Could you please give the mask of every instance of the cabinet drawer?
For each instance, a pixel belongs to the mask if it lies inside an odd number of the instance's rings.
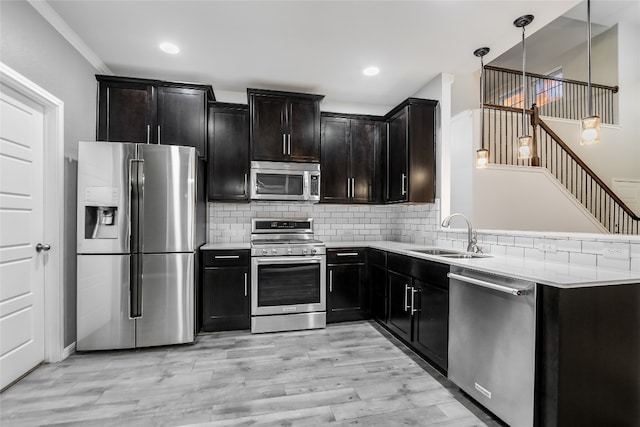
[[[386,252],[374,249],[368,249],[368,263],[371,265],[377,265],[382,267],[386,267],[387,263],[387,254]]]
[[[202,250],[203,262],[203,267],[224,267],[249,266],[250,250]]]
[[[338,248],[334,249],[327,249],[327,264],[359,263],[364,263],[365,261],[366,250],[363,248]]]

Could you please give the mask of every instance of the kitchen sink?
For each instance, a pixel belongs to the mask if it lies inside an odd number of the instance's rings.
[[[417,249],[415,250],[411,250],[411,252],[416,252],[430,255],[439,256],[447,258],[465,259],[478,258],[483,258],[490,257],[490,255],[467,252],[454,251],[443,249]]]
[[[457,251],[446,250],[440,249],[418,249],[414,250],[410,250],[413,252],[417,252],[430,255],[436,255],[440,256],[451,255],[455,255],[462,254],[461,252]]]

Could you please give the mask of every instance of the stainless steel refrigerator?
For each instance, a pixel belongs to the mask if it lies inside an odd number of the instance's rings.
[[[198,160],[195,148],[128,143],[80,142],[78,155],[77,298],[77,349],[81,351],[143,347],[193,342],[195,334],[195,294],[197,250],[199,246],[198,229]]]

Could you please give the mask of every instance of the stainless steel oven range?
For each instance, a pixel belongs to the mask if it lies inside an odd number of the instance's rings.
[[[326,327],[326,249],[324,243],[315,239],[313,233],[313,219],[280,219],[253,219],[251,239],[251,333],[257,333],[322,328]]]

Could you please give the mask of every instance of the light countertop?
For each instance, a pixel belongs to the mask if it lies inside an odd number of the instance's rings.
[[[339,242],[326,242],[327,248],[349,248],[358,247],[371,248],[438,262],[488,273],[506,276],[561,288],[572,288],[628,284],[640,284],[640,272],[626,271],[600,267],[594,267],[565,263],[546,261],[521,257],[514,257],[499,255],[492,255],[481,258],[463,259],[447,258],[415,252],[411,250],[419,249],[436,248],[432,246],[389,241],[359,241]],[[209,250],[227,250],[250,249],[250,243],[223,243],[221,244],[206,244],[200,249]]]

